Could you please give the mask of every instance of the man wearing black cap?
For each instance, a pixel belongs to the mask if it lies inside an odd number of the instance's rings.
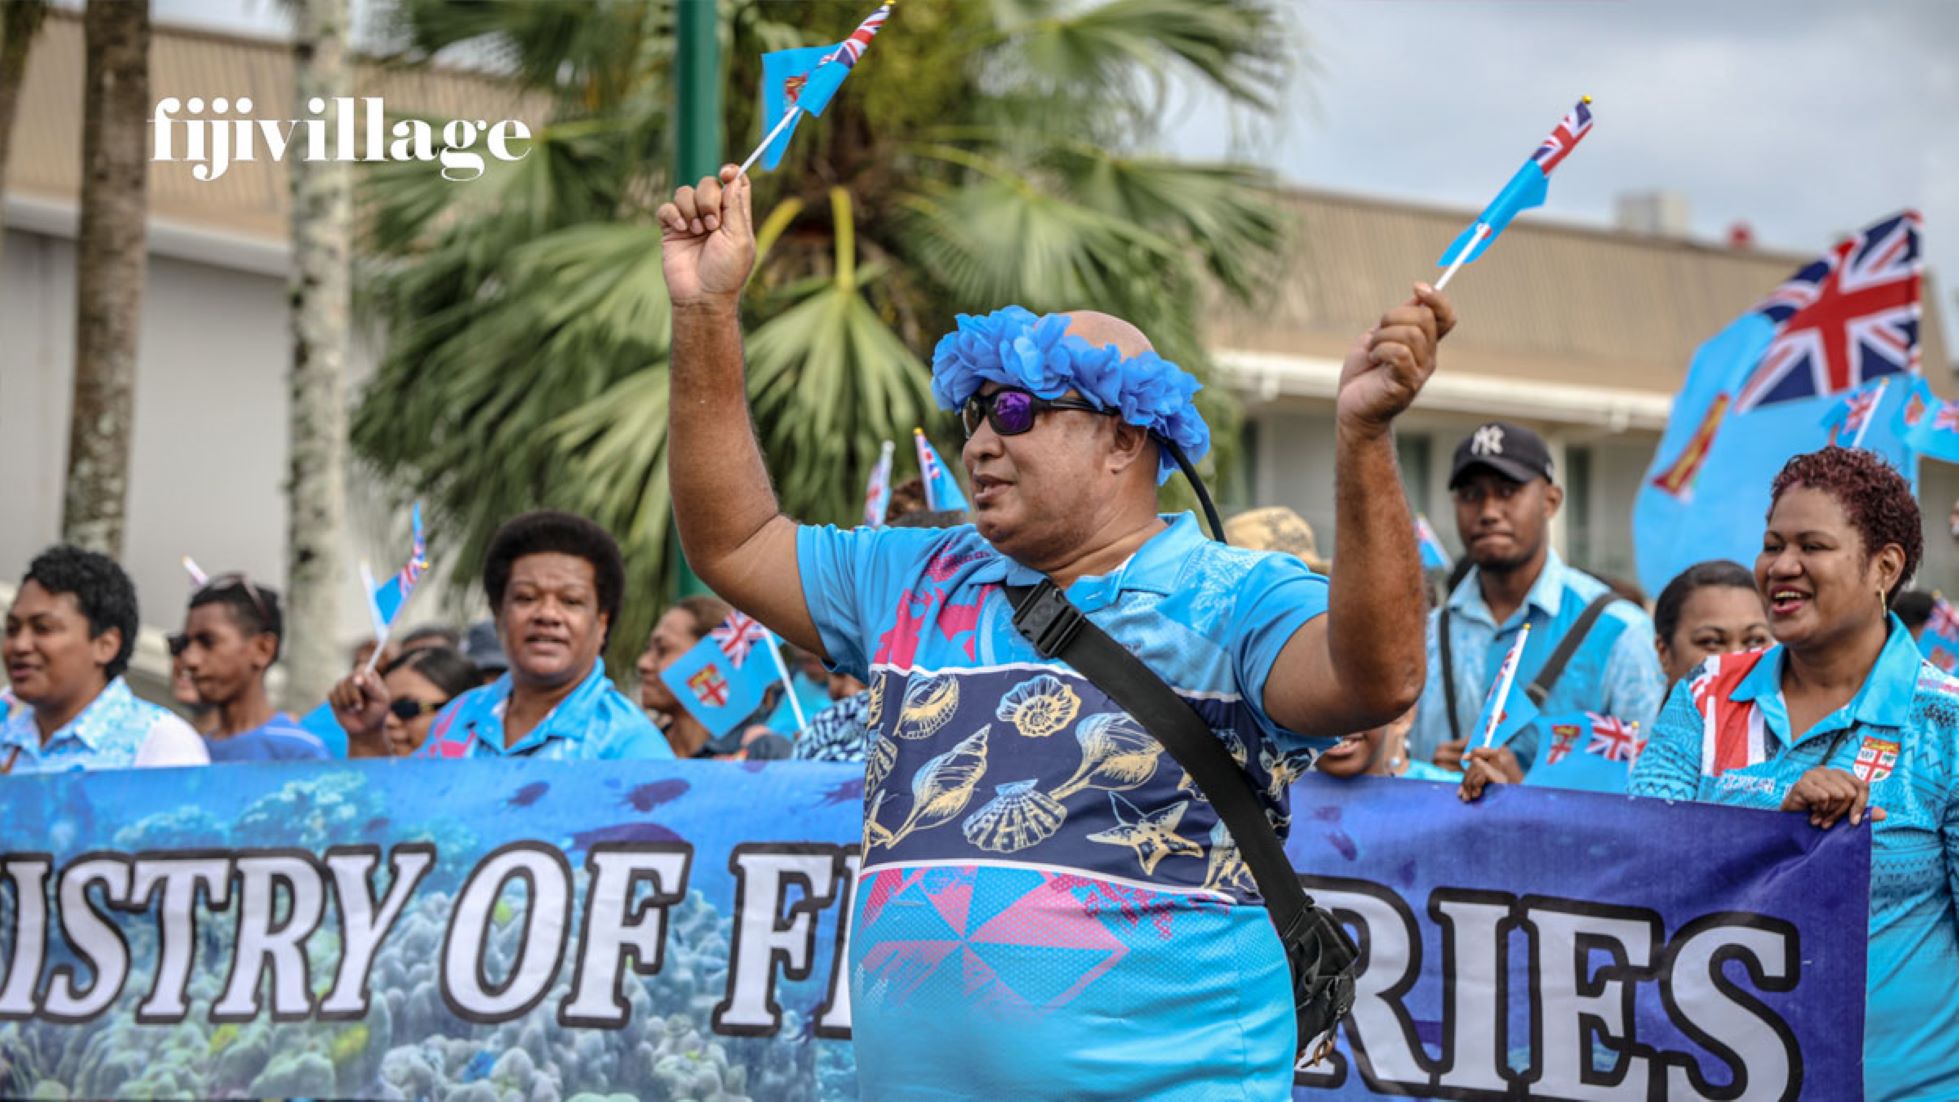
[[[1429,620],[1427,680],[1410,737],[1409,756],[1457,769],[1497,670],[1526,621],[1532,626],[1512,691],[1528,693],[1541,715],[1599,712],[1651,728],[1667,688],[1652,642],[1655,629],[1644,611],[1628,601],[1615,600],[1605,583],[1567,566],[1548,543],[1549,522],[1563,500],[1547,445],[1534,431],[1507,422],[1490,422],[1479,427],[1456,448],[1450,481],[1459,535],[1473,568]],[[1536,732],[1527,730],[1508,744],[1526,770],[1536,755]]]

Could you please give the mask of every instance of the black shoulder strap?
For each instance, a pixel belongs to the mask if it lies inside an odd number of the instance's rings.
[[[1542,707],[1552,688],[1587,635],[1608,606],[1621,598],[1609,591],[1593,599],[1563,638],[1525,691],[1534,705]]]
[[[1014,608],[1013,625],[1044,658],[1059,658],[1099,687],[1162,744],[1188,773],[1225,823],[1266,903],[1273,924],[1286,944],[1306,924],[1311,904],[1284,852],[1283,846],[1247,778],[1221,742],[1192,708],[1144,663],[1081,613],[1049,578],[1034,587],[1008,586],[1004,588]]]
[[[1443,691],[1451,740],[1462,740],[1455,689],[1455,678],[1450,637],[1450,610],[1446,604],[1439,611],[1437,630],[1438,634],[1439,656],[1442,665]]]

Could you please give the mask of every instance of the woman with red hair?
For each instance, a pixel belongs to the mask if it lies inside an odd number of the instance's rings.
[[[1923,546],[1918,509],[1906,480],[1871,452],[1833,447],[1793,458],[1776,477],[1754,583],[1767,604],[1775,646],[1763,651],[1710,656],[1691,680],[1676,686],[1632,775],[1632,794],[1803,812],[1820,829],[1869,816],[1873,824],[1864,1073],[1868,1099],[1959,1099],[1959,916],[1959,799],[1954,795],[1959,756],[1959,682],[1922,660],[1908,631],[1889,608],[1918,566]]]

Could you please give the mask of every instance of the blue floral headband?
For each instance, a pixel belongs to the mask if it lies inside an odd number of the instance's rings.
[[[956,411],[987,381],[1022,387],[1042,398],[1056,398],[1071,389],[1103,411],[1118,410],[1122,419],[1176,444],[1194,466],[1210,449],[1210,432],[1192,400],[1202,385],[1187,372],[1149,350],[1124,359],[1114,345],[1097,348],[1079,336],[1065,335],[1069,319],[1061,315],[1038,316],[1020,306],[1009,306],[984,316],[958,315],[955,330],[943,337],[934,350],[932,392],[941,409]],[[1159,455],[1158,484],[1165,482],[1178,467],[1166,448]]]

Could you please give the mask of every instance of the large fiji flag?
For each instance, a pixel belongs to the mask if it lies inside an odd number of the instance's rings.
[[[765,649],[777,645],[772,635],[759,623],[737,610],[660,675],[678,701],[716,737],[726,733],[761,707],[769,686],[777,679],[777,669]]]
[[[1751,562],[1759,548],[1772,477],[1791,456],[1825,447],[1831,440],[1830,414],[1852,393],[1876,393],[1883,378],[1916,376],[1921,261],[1918,214],[1909,210],[1881,220],[1802,268],[1763,301],[1699,347],[1634,507],[1634,531],[1640,582],[1655,593],[1687,566],[1710,558]],[[1865,414],[1859,446],[1884,456],[1916,484],[1916,455],[1905,439],[1904,424],[1914,387],[1885,386]]]
[[[788,147],[798,123],[794,118],[777,134],[776,129],[793,110],[798,118],[803,114],[821,116],[831,99],[890,15],[891,3],[880,6],[843,42],[831,45],[787,49],[763,55],[761,128],[763,136],[776,134],[761,154],[760,163],[765,169],[776,169]]]
[[[945,466],[921,429],[915,428],[914,435],[927,509],[934,511],[966,510],[968,505],[957,480]]]
[[[1536,724],[1539,734],[1539,755],[1523,783],[1530,785],[1623,794],[1628,790],[1631,767],[1646,743],[1637,723],[1594,713],[1578,713],[1540,718]]]
[[[1589,95],[1581,99],[1544,140],[1482,213],[1450,245],[1437,263],[1445,269],[1462,257],[1464,263],[1473,263],[1520,212],[1543,205],[1548,195],[1548,180],[1551,173],[1589,132],[1594,123]]]

